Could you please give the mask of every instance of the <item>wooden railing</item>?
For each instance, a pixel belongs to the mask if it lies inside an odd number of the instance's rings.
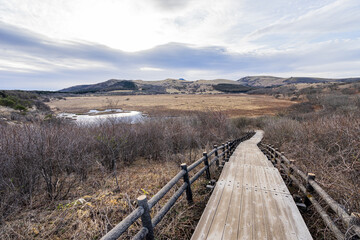
[[[326,192],[315,180],[315,174],[311,173],[305,173],[295,166],[295,161],[287,159],[282,152],[270,145],[259,143],[260,148],[268,158],[279,170],[283,170],[286,174],[291,183],[295,183],[303,193],[307,202],[312,204],[317,212],[319,213],[324,222],[334,234],[337,239],[360,239],[360,214],[354,212],[349,214],[332,198]],[[341,231],[324,208],[319,203],[313,194],[316,193],[318,197],[322,198],[326,203],[342,221],[342,222],[346,228],[345,234]],[[296,177],[298,175],[300,179]]]
[[[188,202],[192,204],[193,200],[191,186],[205,171],[206,175],[206,179],[211,179],[210,172],[210,167],[215,163],[217,167],[221,168],[229,159],[231,155],[239,143],[250,138],[254,135],[254,132],[250,132],[238,139],[225,143],[220,146],[214,145],[214,148],[208,153],[204,151],[203,156],[188,167],[185,163],[181,164],[181,171],[174,177],[158,192],[148,201],[146,195],[142,195],[137,198],[138,207],[104,236],[100,239],[105,240],[110,240],[117,239],[136,221],[141,217],[142,227],[140,230],[132,239],[141,239],[145,238],[148,240],[154,240],[154,229],[183,193],[186,192],[186,197]],[[183,183],[164,205],[157,213],[155,217],[151,218],[150,211],[180,180],[183,179]],[[190,178],[188,173],[201,164],[202,162],[204,165],[201,169]]]

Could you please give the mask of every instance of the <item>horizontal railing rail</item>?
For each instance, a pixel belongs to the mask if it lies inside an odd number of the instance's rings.
[[[249,132],[242,137],[235,140],[224,143],[220,146],[214,145],[213,149],[208,153],[204,152],[202,157],[189,166],[185,164],[181,164],[181,169],[177,175],[172,178],[169,182],[148,201],[147,200],[146,195],[142,195],[137,198],[137,201],[139,206],[105,235],[100,240],[112,240],[117,239],[133,224],[141,217],[142,227],[136,235],[131,239],[141,239],[145,238],[148,240],[154,240],[154,229],[159,223],[184,192],[186,192],[186,198],[189,203],[193,203],[193,199],[192,195],[191,186],[199,177],[206,173],[206,177],[209,181],[211,179],[210,172],[210,167],[215,163],[217,167],[221,168],[229,159],[238,144],[250,138],[254,135],[254,132]],[[152,219],[150,215],[150,211],[175,185],[183,178],[183,183],[157,213]],[[189,173],[202,163],[205,165],[189,179]],[[219,151],[223,151],[220,154]]]
[[[315,174],[311,173],[306,174],[297,167],[295,165],[295,161],[287,159],[283,152],[279,152],[277,148],[267,144],[259,143],[259,146],[274,166],[284,170],[291,182],[296,184],[303,193],[308,201],[313,205],[315,209],[320,215],[324,222],[334,234],[337,239],[351,239],[356,236],[360,237],[360,214],[354,212],[349,214],[315,181]],[[322,198],[325,202],[336,214],[340,218],[347,229],[345,233],[342,233],[326,211],[313,196],[313,192]],[[300,180],[295,177],[294,173],[300,177]],[[302,184],[302,179],[307,185]]]

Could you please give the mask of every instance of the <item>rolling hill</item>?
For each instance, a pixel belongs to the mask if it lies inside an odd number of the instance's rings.
[[[202,80],[190,81],[168,78],[168,79],[156,81],[132,80],[119,80],[113,79],[103,82],[95,84],[85,85],[79,85],[67,88],[60,90],[60,92],[73,93],[96,93],[107,92],[107,93],[116,91],[125,90],[131,91],[134,93],[156,94],[167,93],[185,93],[208,92],[221,92],[224,86],[220,86],[219,88],[215,89],[215,85],[225,84],[227,88],[234,85],[237,86],[242,86],[239,82],[231,80],[224,79],[206,80]]]
[[[67,88],[60,90],[60,92],[81,93],[100,92],[98,91],[105,92],[117,90],[137,90],[137,86],[133,81],[123,80],[110,79],[110,80],[103,82],[95,84],[85,85],[79,85]]]
[[[289,84],[301,84],[306,83],[310,84],[317,83],[328,83],[332,82],[337,83],[342,83],[340,82],[346,83],[360,81],[360,78],[342,78],[338,79],[332,78],[326,78],[304,77],[295,77],[285,78],[270,76],[247,76],[237,80],[240,84],[248,86],[261,87],[268,87],[281,86]]]
[[[246,92],[254,90],[258,91],[264,88],[268,88],[283,87],[293,85],[297,86],[306,84],[329,83],[350,83],[360,81],[360,78],[346,78],[338,79],[328,78],[296,77],[284,78],[272,76],[247,76],[236,81],[224,79],[204,80],[189,81],[181,79],[176,79],[170,78],[163,80],[154,81],[134,80],[123,80],[111,79],[100,83],[85,85],[78,85],[60,90],[60,92],[67,93],[96,93],[119,94],[156,94],[175,93],[220,93],[218,92],[233,93]]]
[[[243,85],[250,86],[263,87],[267,87],[274,86],[283,85],[286,78],[275,77],[271,76],[246,76],[248,77],[244,77],[236,81]]]

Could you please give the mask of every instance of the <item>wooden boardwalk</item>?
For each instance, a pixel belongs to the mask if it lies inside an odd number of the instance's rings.
[[[255,239],[312,239],[307,227],[290,194],[278,171],[260,150],[257,145],[261,140],[263,135],[263,131],[257,131],[255,135],[250,139],[240,144],[224,167],[215,188],[192,237],[191,240],[206,239],[210,240]]]

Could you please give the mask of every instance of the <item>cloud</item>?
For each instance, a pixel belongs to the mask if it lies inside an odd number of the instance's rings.
[[[299,46],[299,45],[339,39],[354,38],[360,37],[360,25],[357,23],[360,22],[360,16],[358,13],[360,10],[360,5],[358,1],[354,0],[338,0],[329,4],[308,11],[292,19],[284,19],[275,23],[271,23],[264,27],[257,29],[245,37],[248,41],[258,43],[265,44],[268,46],[274,46],[275,44],[279,47]]]
[[[184,8],[189,4],[190,0],[180,0],[182,1],[176,0],[152,0],[156,5],[157,6],[164,10],[180,10]]]
[[[164,70],[160,68],[148,67],[141,67],[140,70],[143,71],[164,71]]]
[[[81,83],[92,83],[102,81],[110,78],[154,80],[170,77],[184,77],[189,80],[199,78],[220,78],[226,76],[236,80],[245,74],[303,72],[304,74],[315,73],[323,74],[325,68],[336,64],[345,66],[348,73],[354,74],[359,67],[360,39],[331,41],[308,46],[304,46],[297,49],[243,53],[231,52],[222,47],[197,47],[192,45],[179,43],[171,43],[158,46],[152,49],[130,53],[95,44],[78,42],[62,42],[54,41],[43,36],[2,24],[0,23],[1,51],[0,88],[50,89],[54,90]],[[318,67],[323,65],[323,69]],[[336,70],[341,72],[341,68]],[[343,72],[343,76],[347,74]]]
[[[307,75],[327,77],[347,77],[359,75],[360,61],[360,17],[357,13],[360,7],[356,0],[290,1],[275,0],[271,2],[223,0],[225,1],[167,1],[153,0],[140,2],[138,14],[131,18],[134,6],[131,1],[125,1],[123,12],[129,11],[124,21],[120,21],[121,14],[111,16],[110,20],[117,20],[107,25],[99,14],[100,22],[90,21],[92,32],[100,36],[104,32],[97,32],[98,28],[110,27],[110,34],[103,37],[110,40],[113,33],[115,43],[119,37],[130,42],[151,42],[146,49],[129,52],[115,48],[93,38],[52,38],[45,30],[42,34],[22,24],[9,24],[10,20],[24,16],[8,7],[3,9],[0,4],[0,67],[0,88],[47,89],[55,90],[78,84],[101,82],[110,78],[156,80],[172,77],[176,78],[183,77],[190,80],[201,78],[225,78],[237,79],[246,75],[269,74],[284,76]],[[6,9],[13,13],[14,18],[4,15]],[[74,25],[89,19],[79,19]],[[83,16],[92,15],[84,10]],[[81,8],[87,1],[80,1]],[[143,23],[148,19],[149,23]],[[105,4],[113,1],[108,0]]]

